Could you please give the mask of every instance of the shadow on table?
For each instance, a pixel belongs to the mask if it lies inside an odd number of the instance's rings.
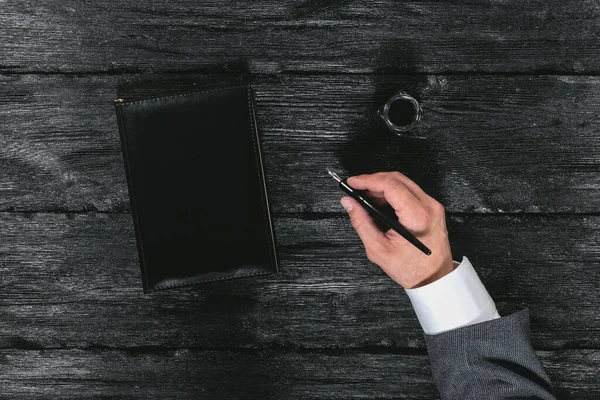
[[[426,101],[422,99],[421,93],[427,88],[428,80],[426,75],[392,75],[396,70],[411,71],[417,70],[412,47],[399,39],[384,45],[379,53],[381,56],[375,65],[381,65],[383,74],[373,74],[373,90],[368,108],[364,112],[356,121],[349,134],[349,139],[339,152],[338,158],[343,169],[350,175],[388,171],[399,171],[417,183],[427,193],[438,199],[440,173],[436,159],[436,141],[427,138],[422,127],[427,123]],[[399,136],[388,129],[376,116],[376,110],[381,106],[398,90],[403,90],[418,100],[424,109],[423,121],[414,129]]]

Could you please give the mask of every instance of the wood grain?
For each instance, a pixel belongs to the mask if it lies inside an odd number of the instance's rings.
[[[275,225],[281,260],[281,273],[268,277],[224,282],[167,291],[150,295],[143,295],[131,218],[128,214],[34,214],[2,213],[0,218],[3,234],[0,250],[0,347],[28,349],[65,348],[93,349],[142,347],[177,348],[369,348],[391,351],[400,348],[424,348],[422,333],[404,291],[366,259],[363,248],[345,216],[307,218],[277,217]],[[533,345],[539,349],[600,348],[600,326],[594,323],[597,316],[600,277],[598,243],[600,239],[600,216],[449,216],[448,226],[454,258],[460,261],[464,255],[472,262],[503,316],[526,307],[530,308]]]
[[[158,352],[141,349],[139,351],[21,350],[0,350],[0,358],[3,368],[0,372],[0,384],[5,398],[44,398],[85,399],[92,398],[163,399],[167,398],[188,399],[258,398],[263,399],[316,398],[372,399],[377,398],[412,399],[430,399],[439,398],[431,377],[428,360],[426,354],[379,354],[344,350],[328,352],[245,351],[171,350]],[[600,394],[600,385],[597,378],[600,353],[596,350],[538,351],[541,361],[547,369],[553,383],[558,399],[597,399]]]
[[[110,0],[87,2],[72,0],[53,2],[38,0],[24,3],[12,2],[4,3],[0,20],[0,70],[7,72],[110,72],[140,71],[147,72],[188,71],[279,73],[292,71],[341,73],[402,72],[448,73],[453,72],[527,72],[598,73],[600,69],[598,37],[600,33],[600,14],[597,2],[527,1],[514,2],[462,1],[351,2],[283,1],[266,0],[242,3],[215,1],[192,1],[144,0],[116,5]]]
[[[328,166],[346,175],[399,169],[445,205],[454,259],[469,257],[503,315],[529,306],[531,317],[531,337],[560,399],[599,399],[600,329],[598,322],[600,215],[600,115],[600,8],[596,2],[526,1],[425,1],[383,2],[261,0],[250,2],[143,0],[133,2],[32,0],[27,2],[2,2],[0,17],[0,398],[129,398],[133,399],[260,398],[363,398],[436,399],[421,331],[405,292],[365,257],[363,247],[337,202],[342,194],[324,172]],[[114,97],[134,98],[244,82],[253,82],[282,268],[278,275],[143,294],[113,102]],[[426,114],[418,130],[395,138],[376,121],[374,111],[400,88],[419,99]]]
[[[77,212],[92,210],[107,212],[129,211],[129,206],[116,120],[112,100],[117,96],[136,98],[197,88],[250,81],[255,83],[266,170],[273,208],[276,213],[303,212],[338,212],[340,191],[324,171],[328,166],[346,174],[398,170],[406,174],[444,204],[449,212],[495,213],[500,212],[553,213],[595,213],[600,207],[600,115],[600,79],[592,77],[556,76],[435,76],[367,75],[345,76],[313,75],[308,76],[284,75],[248,76],[244,75],[92,76],[65,76],[12,75],[1,77],[0,140],[0,211],[28,211]],[[421,101],[425,114],[420,128],[409,137],[396,137],[384,129],[375,118],[375,112],[399,87],[407,90]]]

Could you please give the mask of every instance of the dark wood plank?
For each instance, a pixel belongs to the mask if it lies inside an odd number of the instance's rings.
[[[495,212],[597,212],[600,206],[600,130],[600,80],[592,77],[452,76],[360,76],[269,76],[255,77],[259,122],[262,132],[267,174],[274,212],[330,212],[339,210],[338,200],[341,193],[325,171],[327,166],[351,174],[399,169],[446,205],[447,211],[484,213]],[[189,75],[150,77],[136,75],[114,76],[1,76],[0,141],[0,211],[127,211],[129,206],[116,120],[112,102],[116,96],[137,97],[225,83],[241,83],[247,76]],[[425,115],[422,125],[415,134],[425,139],[395,137],[382,128],[373,113],[397,88],[407,89],[422,101]]]
[[[439,398],[431,377],[427,355],[372,354],[355,351],[337,351],[329,353],[266,351],[198,351],[181,349],[158,352],[55,350],[0,350],[0,359],[4,368],[0,373],[0,385],[3,389],[3,398],[50,398],[73,399],[101,398],[138,399],[159,398],[198,399],[249,398],[272,399],[310,398],[351,399],[429,399]],[[597,399],[600,394],[600,384],[597,377],[600,354],[598,350],[567,350],[538,353],[551,378],[559,399]]]
[[[141,346],[211,348],[265,348],[273,346],[288,348],[370,348],[388,350],[398,348],[424,348],[422,333],[404,291],[367,259],[360,243],[344,215],[327,218],[277,218],[275,224],[281,259],[281,273],[268,277],[219,283],[143,295],[130,214],[29,214],[2,213],[0,219],[3,233],[0,245],[0,347],[33,349],[56,348],[104,348]],[[448,223],[455,260],[469,257],[495,300],[502,316],[528,306],[531,312],[533,344],[540,349],[581,348],[600,348],[600,327],[597,323],[600,274],[598,244],[600,237],[600,217],[594,216],[450,216]]]
[[[12,72],[46,72],[187,71],[209,70],[265,73],[299,71],[343,73],[393,71],[438,73],[473,71],[496,72],[523,72],[556,71],[565,73],[598,73],[600,69],[597,38],[600,33],[600,16],[598,4],[594,2],[527,1],[490,3],[486,1],[439,1],[378,2],[374,4],[355,2],[279,1],[267,0],[244,3],[150,0],[115,5],[111,0],[84,2],[72,0],[49,2],[38,0],[25,3],[13,2],[4,5],[0,21],[0,69]]]

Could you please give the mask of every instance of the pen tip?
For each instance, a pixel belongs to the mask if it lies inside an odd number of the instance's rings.
[[[328,173],[333,177],[336,181],[341,182],[341,178],[333,171],[331,169],[327,168]]]

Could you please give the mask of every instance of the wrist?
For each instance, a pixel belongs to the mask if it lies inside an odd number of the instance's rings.
[[[459,264],[450,259],[449,262],[444,263],[441,268],[437,269],[434,273],[420,282],[416,285],[411,288],[413,289],[418,288],[427,285],[436,281],[442,278],[447,275],[455,269]]]

